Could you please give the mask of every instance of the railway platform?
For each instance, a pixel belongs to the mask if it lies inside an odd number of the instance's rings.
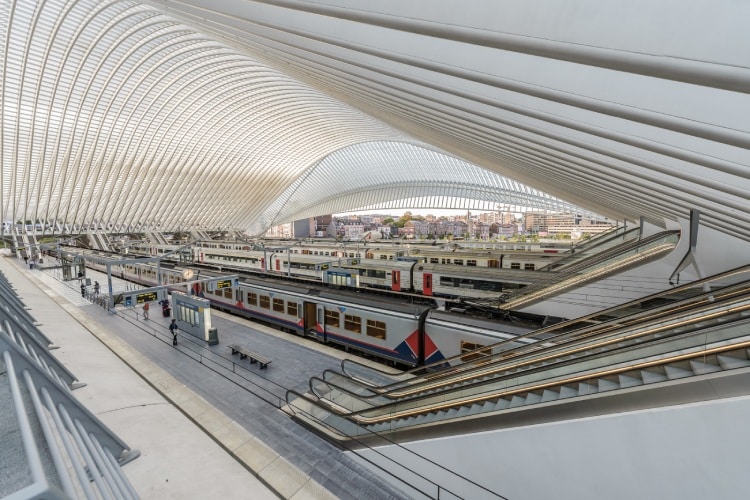
[[[280,411],[287,388],[304,389],[310,376],[340,364],[339,351],[221,313],[213,313],[213,325],[219,329],[220,344],[210,347],[181,334],[179,346],[173,347],[168,328],[170,319],[154,313],[148,321],[142,319],[140,308],[110,312],[81,296],[78,281],[62,282],[53,270],[30,269],[15,257],[0,257],[0,269],[20,294],[43,331],[60,347],[53,352],[86,386],[73,392],[84,404],[131,447],[140,451],[142,455],[122,468],[141,498],[286,498],[301,499],[356,498],[404,498],[398,488],[366,467],[361,461],[302,428]],[[285,359],[260,373],[257,365],[230,355],[228,344],[243,344],[273,359]],[[112,279],[115,291],[134,286],[118,279]],[[90,278],[104,284],[101,273],[91,272]]]

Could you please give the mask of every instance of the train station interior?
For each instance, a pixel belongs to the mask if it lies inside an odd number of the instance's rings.
[[[626,4],[586,1],[363,2],[359,0],[210,2],[203,0],[10,0],[0,2],[0,124],[0,233],[0,498],[577,498],[744,498],[750,395],[750,127],[750,37],[745,25],[750,6],[728,0]],[[411,208],[494,212],[544,211],[611,220],[613,229],[577,243],[423,242],[262,241],[271,226],[349,211],[392,212]]]

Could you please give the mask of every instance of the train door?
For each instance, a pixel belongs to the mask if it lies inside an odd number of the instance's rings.
[[[280,259],[276,259],[275,262],[275,270],[277,271],[281,271],[281,263]]]
[[[489,259],[488,262],[488,267],[491,268],[497,268],[499,267],[499,263],[497,259]]]
[[[401,278],[400,274],[401,274],[399,270],[393,270],[392,273],[392,290],[397,292],[401,291]]]
[[[319,305],[313,302],[304,302],[303,309],[303,318],[304,336],[317,336],[319,333],[323,333],[323,340],[325,343],[326,339],[324,325],[324,309],[322,305]]]
[[[261,258],[260,260],[261,266],[261,270],[265,272],[266,270],[265,262],[265,258]]]
[[[423,294],[426,296],[431,296],[433,295],[432,286],[432,274],[430,273],[424,273],[423,276]]]

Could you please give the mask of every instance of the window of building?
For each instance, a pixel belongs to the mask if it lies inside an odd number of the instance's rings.
[[[349,331],[356,333],[361,333],[361,318],[357,316],[349,315],[345,315],[344,322],[344,328]]]
[[[385,322],[367,319],[367,336],[374,337],[380,339],[386,339],[386,326]]]
[[[247,297],[247,303],[248,305],[257,306],[257,295],[256,293],[248,292]]]
[[[282,299],[274,298],[273,301],[273,309],[275,312],[279,312],[283,313],[285,309],[284,306],[284,300]]]
[[[325,315],[325,324],[338,328],[340,327],[340,316],[338,311],[330,310],[326,310]]]
[[[270,298],[269,296],[261,295],[260,298],[260,307],[266,309],[270,309]]]

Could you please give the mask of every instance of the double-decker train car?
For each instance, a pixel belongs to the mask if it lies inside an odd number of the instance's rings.
[[[534,275],[527,272],[495,269],[486,269],[471,267],[458,268],[454,266],[410,261],[355,261],[342,264],[324,274],[324,282],[357,287],[369,287],[436,297],[461,298],[497,299],[510,290],[522,288],[534,282]],[[340,276],[343,271],[347,271],[349,280],[345,283],[341,280],[334,280],[331,276]]]

